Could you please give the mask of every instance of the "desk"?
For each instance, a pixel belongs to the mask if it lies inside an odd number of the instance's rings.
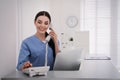
[[[2,80],[120,80],[120,74],[117,69],[113,66],[110,60],[84,60],[83,62],[82,60],[81,66],[79,71],[49,71],[46,76],[39,76],[33,77],[31,78],[19,71],[15,71],[10,74],[5,76],[5,77],[2,78]]]

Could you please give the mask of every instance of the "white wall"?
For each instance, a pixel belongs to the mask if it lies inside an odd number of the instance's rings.
[[[111,49],[110,53],[111,51],[111,56],[113,64],[116,66],[118,65],[118,53],[117,49],[118,51],[117,47],[118,45],[117,38],[118,32],[117,34],[118,21],[117,23],[118,15],[118,4],[117,0],[112,0],[111,5],[111,16],[112,14],[111,20],[112,18],[111,23],[111,47],[110,51]]]
[[[112,9],[112,21],[111,24],[112,22],[111,31],[111,55],[113,64],[120,70],[120,0],[112,0],[112,7],[111,5]]]
[[[118,0],[118,14],[117,12],[118,16],[117,21],[118,19],[117,24],[117,39],[118,45],[117,46],[118,58],[117,56],[118,60],[118,66],[120,71],[120,0]]]
[[[80,24],[80,19],[81,15],[80,17],[81,12],[79,11],[81,11],[80,8],[81,10],[80,6],[81,0],[60,0],[62,1],[56,0],[52,0],[50,4],[50,12],[52,13],[51,15],[53,20],[52,21],[53,27],[56,31],[58,35],[58,37],[61,42],[61,50],[63,50],[71,47],[84,48],[85,53],[88,53],[89,51],[89,32],[87,31],[85,32],[81,32],[80,29],[81,25],[80,27],[81,22]],[[76,16],[78,20],[78,23],[76,27],[72,28],[69,27],[66,23],[66,21],[69,16]],[[74,39],[73,42],[71,42],[68,40],[72,37]]]
[[[5,75],[11,72],[16,69],[16,21],[17,17],[16,16],[17,4],[16,0],[0,0],[0,77]]]

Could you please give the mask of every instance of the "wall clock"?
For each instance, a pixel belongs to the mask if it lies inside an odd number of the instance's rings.
[[[78,22],[78,20],[76,16],[69,16],[66,21],[66,23],[68,26],[68,27],[72,28],[77,26]]]

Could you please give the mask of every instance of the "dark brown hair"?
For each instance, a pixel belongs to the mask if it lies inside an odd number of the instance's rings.
[[[34,20],[35,22],[39,16],[45,16],[49,18],[50,24],[51,22],[51,18],[50,14],[46,11],[41,11],[37,13]]]
[[[50,24],[51,22],[51,18],[50,14],[46,11],[41,11],[37,13],[34,20],[35,22],[39,16],[45,16],[49,18]],[[50,47],[51,47],[53,51],[53,56],[55,60],[55,47],[54,43],[52,39],[50,39],[50,41],[48,43]],[[49,35],[46,31],[45,36],[47,37]]]

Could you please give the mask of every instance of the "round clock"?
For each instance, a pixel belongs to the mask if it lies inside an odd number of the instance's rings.
[[[76,16],[69,16],[67,19],[66,24],[71,28],[76,27],[78,23],[78,20]]]

